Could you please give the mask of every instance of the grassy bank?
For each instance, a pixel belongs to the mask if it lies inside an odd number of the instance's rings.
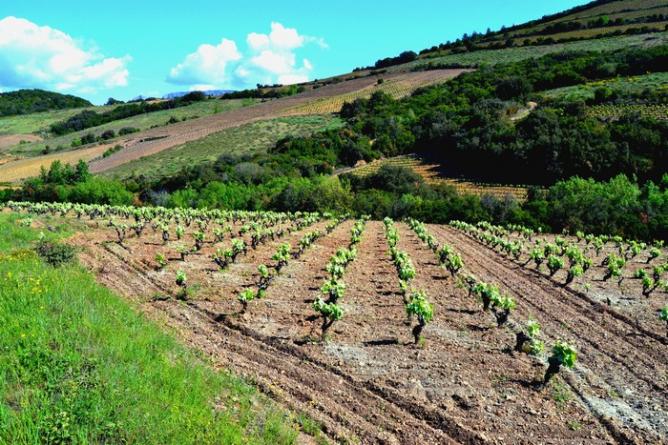
[[[213,371],[204,361],[136,312],[124,301],[96,283],[90,274],[77,265],[67,265],[56,269],[42,262],[31,249],[39,235],[38,230],[25,227],[16,215],[0,214],[0,444],[86,443],[141,444],[204,444],[293,443],[296,437],[292,418],[275,408],[251,387],[234,377]],[[57,238],[67,234],[68,227],[48,222],[54,232],[45,230],[50,238]]]

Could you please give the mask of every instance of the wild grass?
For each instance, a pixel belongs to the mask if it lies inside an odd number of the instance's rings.
[[[61,110],[43,112],[24,115],[10,116],[0,118],[0,134],[25,134],[38,133],[42,130],[46,130],[52,124],[69,118],[85,110],[90,110],[99,112],[103,112],[114,108],[116,106],[110,106],[106,107],[92,107]]]
[[[293,443],[296,437],[295,420],[277,409],[246,383],[228,374],[215,372],[199,357],[140,315],[124,301],[96,283],[90,274],[75,264],[56,269],[43,263],[30,248],[38,237],[38,231],[25,226],[18,217],[0,213],[0,443],[7,444],[280,444]],[[68,234],[68,228],[45,232],[50,239]]]

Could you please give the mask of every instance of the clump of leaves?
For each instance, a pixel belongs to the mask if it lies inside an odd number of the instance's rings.
[[[483,310],[486,311],[489,309],[492,304],[492,302],[500,298],[500,294],[499,289],[495,286],[482,282],[477,282],[472,288],[472,292],[476,295],[482,300],[483,306]]]
[[[547,260],[547,265],[550,272],[550,276],[553,276],[560,270],[564,267],[564,263],[563,259],[555,255],[550,255]]]
[[[569,268],[565,284],[567,285],[572,283],[575,279],[576,278],[581,276],[584,274],[584,270],[581,264],[575,264]]]
[[[495,317],[497,321],[497,325],[500,327],[507,322],[510,312],[516,307],[516,303],[512,297],[506,296],[499,296],[497,299],[493,300],[492,305],[494,312]]]
[[[647,261],[647,265],[648,264],[652,261],[657,258],[661,255],[661,249],[655,246],[651,248],[650,247],[649,254]]]
[[[544,378],[544,384],[546,384],[558,373],[562,366],[569,368],[573,368],[577,358],[577,351],[570,345],[561,341],[557,341],[552,349],[552,354],[548,360],[549,365]]]
[[[187,299],[187,288],[188,286],[186,273],[180,270],[176,272],[175,283],[181,288],[177,294],[177,299],[183,300]]]
[[[344,295],[346,286],[345,287],[345,283],[335,278],[332,278],[324,283],[322,287],[321,286],[321,291],[323,294],[328,296],[327,303],[337,303],[339,299],[342,299]]]
[[[341,307],[335,303],[327,303],[322,298],[318,298],[313,304],[313,309],[321,315],[323,322],[321,327],[322,335],[322,339],[324,340],[328,331],[334,322],[340,320],[343,316],[343,311]]]
[[[643,288],[642,292],[644,296],[649,297],[652,292],[658,287],[658,284],[652,277],[648,276],[644,276],[642,279],[642,284]]]
[[[266,265],[262,264],[261,263],[258,267],[258,271],[260,275],[259,286],[260,290],[266,290],[270,283],[273,277],[270,273],[269,269]]]
[[[422,332],[427,323],[429,323],[433,318],[433,306],[430,304],[424,291],[417,291],[412,294],[409,302],[406,306],[406,311],[409,316],[416,316],[418,320],[418,324],[413,328],[412,332],[415,344],[422,342]]]
[[[540,332],[541,326],[536,320],[528,320],[524,329],[516,334],[516,344],[514,350],[517,352],[523,352],[532,355],[538,355],[542,353],[544,349],[544,343],[537,338]]]
[[[666,323],[667,335],[668,337],[668,304],[661,309],[659,317],[660,317],[660,319]]]
[[[159,269],[163,269],[168,263],[168,262],[164,254],[163,254],[159,252],[157,254],[156,252],[155,260]]]
[[[186,261],[186,257],[192,253],[190,249],[183,245],[178,245],[177,247],[176,245],[176,250],[179,254],[181,258],[181,261],[185,262]]]
[[[242,305],[242,309],[241,314],[245,314],[247,310],[249,302],[253,301],[256,297],[255,293],[252,289],[248,288],[249,289],[245,289],[239,293],[237,298],[240,302]]]
[[[607,272],[603,279],[606,281],[613,277],[621,277],[623,267],[626,265],[626,261],[622,258],[619,257],[614,254],[610,254],[604,261],[604,265],[608,266],[607,267]]]
[[[195,250],[199,252],[202,248],[204,243],[205,237],[205,233],[201,231],[197,231],[194,235],[195,245]]]
[[[540,247],[535,247],[537,248],[532,249],[529,256],[529,262],[532,261],[535,263],[537,269],[541,269],[540,268],[545,259],[545,255],[544,248]]]
[[[277,273],[280,273],[281,269],[287,265],[290,257],[290,253],[291,247],[289,243],[282,243],[279,247],[276,252],[272,257],[272,260],[276,261],[276,265],[274,267]]]

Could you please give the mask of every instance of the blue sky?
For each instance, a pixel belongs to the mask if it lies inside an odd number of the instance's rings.
[[[173,1],[133,0],[96,1],[68,0],[12,0],[0,2],[0,90],[37,87],[80,95],[100,104],[110,97],[126,100],[139,95],[162,95],[169,92],[203,88],[222,88],[237,89],[272,82],[288,83],[340,74],[408,49],[419,50],[460,36],[464,33],[520,23],[585,3],[581,0],[484,0],[470,1],[428,0],[369,2],[358,0],[339,0],[335,2],[271,1],[236,2],[201,0]]]

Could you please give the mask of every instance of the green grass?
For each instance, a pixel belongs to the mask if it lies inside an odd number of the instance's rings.
[[[92,276],[77,264],[55,269],[44,264],[30,248],[38,236],[38,231],[19,225],[17,215],[0,214],[0,363],[0,444],[278,444],[293,443],[296,438],[296,420],[277,409],[250,386],[230,375],[213,371],[202,359],[140,315],[123,300],[96,283]],[[66,234],[68,230],[61,229],[47,235],[53,239]]]
[[[265,151],[283,137],[290,135],[295,136],[308,134],[327,129],[340,127],[343,123],[340,119],[327,115],[286,117],[251,123],[221,131],[202,138],[129,163],[104,173],[105,176],[123,179],[141,175],[152,180],[171,176],[179,172],[184,168],[213,162],[222,155],[227,154],[241,155],[246,154],[252,154]]]
[[[620,93],[639,93],[646,89],[668,92],[668,73],[654,73],[646,75],[629,77],[623,77],[600,81],[574,86],[555,89],[542,92],[541,95],[547,98],[553,99],[557,98],[571,100],[586,100],[594,98],[595,90],[598,88],[604,87]]]
[[[53,111],[5,117],[0,117],[0,135],[13,134],[29,134],[47,130],[51,124],[64,120],[79,113],[84,110],[92,110],[98,112],[103,112],[114,108],[115,106],[107,107],[92,107]]]
[[[545,55],[559,52],[580,51],[610,51],[624,48],[663,44],[668,43],[668,32],[596,39],[549,45],[520,47],[495,50],[483,50],[466,53],[441,56],[436,55],[421,59],[403,66],[421,66],[429,63],[438,64],[455,64],[469,65],[492,64],[514,62],[531,58],[537,58]]]
[[[51,137],[39,142],[17,145],[10,150],[12,154],[24,156],[32,156],[41,154],[44,148],[49,145],[52,151],[60,147],[64,150],[70,150],[72,141],[77,140],[87,133],[92,133],[98,136],[108,129],[116,132],[125,127],[132,127],[141,130],[146,130],[156,126],[163,126],[173,117],[180,120],[226,112],[256,103],[255,99],[244,99],[222,100],[212,99],[205,101],[199,102],[183,107],[138,115],[99,126],[57,137]]]

